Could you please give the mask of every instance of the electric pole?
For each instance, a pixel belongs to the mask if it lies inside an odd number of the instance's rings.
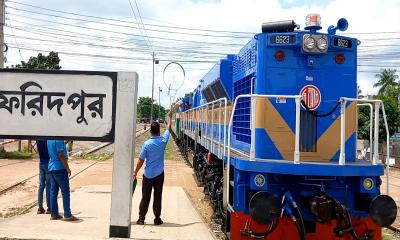
[[[152,98],[151,105],[151,112],[150,123],[154,122],[153,121],[153,109],[154,93],[154,80],[155,70],[154,72],[155,64],[155,56],[153,51],[152,56],[152,92],[151,97],[152,95],[151,100]]]
[[[160,119],[161,118],[160,113],[161,106],[160,101],[160,95],[162,91],[161,87],[159,87],[159,97],[158,112],[158,119]]]
[[[0,0],[0,14],[1,18],[0,27],[0,42],[1,46],[0,57],[0,68],[4,68],[4,34],[5,16],[5,0]]]
[[[151,111],[150,124],[153,120],[153,111],[154,105],[153,107],[154,103],[153,105],[154,99],[154,86],[155,70],[155,64],[158,64],[159,62],[159,60],[155,58],[155,54],[153,51],[152,56],[153,69],[152,74],[152,92],[151,96],[152,95],[151,107]]]

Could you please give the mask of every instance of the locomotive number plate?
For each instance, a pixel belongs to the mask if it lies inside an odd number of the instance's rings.
[[[270,37],[270,43],[273,44],[291,44],[295,43],[295,37],[292,35],[275,35]]]
[[[334,46],[345,48],[352,48],[352,41],[348,39],[338,38],[334,38]]]

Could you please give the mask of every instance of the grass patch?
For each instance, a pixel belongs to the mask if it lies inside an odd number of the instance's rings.
[[[383,233],[382,236],[382,240],[394,240],[396,239],[391,236],[387,234]]]
[[[34,155],[33,153],[25,152],[11,151],[13,152],[0,152],[0,159],[29,159],[33,157],[34,157]]]
[[[172,157],[174,153],[174,144],[172,136],[170,136],[168,143],[167,143],[164,155],[164,158],[170,160],[174,160],[170,157]]]
[[[28,204],[22,207],[11,208],[1,217],[4,218],[8,218],[24,214],[27,212],[32,208],[32,204]]]
[[[135,158],[137,158],[140,156],[140,152],[143,145],[146,140],[150,139],[151,136],[150,131],[149,131],[136,138],[135,151]],[[173,157],[174,153],[174,144],[172,136],[170,136],[169,141],[166,146],[166,148],[164,154],[164,158],[169,160],[173,160],[170,158]],[[161,127],[160,131],[162,136],[162,134],[166,131],[165,127]]]
[[[108,160],[112,158],[113,158],[113,152],[105,152],[103,153],[95,153],[85,154],[79,157],[78,159],[86,160],[103,161]]]
[[[400,240],[400,236],[392,231],[387,229],[383,229],[382,234],[382,240]]]
[[[147,131],[147,132],[136,138],[135,147],[135,158],[139,158],[141,149],[145,141],[149,139],[151,136],[150,131]]]

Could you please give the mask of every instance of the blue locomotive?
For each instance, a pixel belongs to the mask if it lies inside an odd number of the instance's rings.
[[[293,21],[282,21],[262,24],[262,33],[256,35],[235,55],[229,55],[220,61],[200,80],[200,84],[192,93],[181,100],[179,110],[175,115],[174,131],[181,147],[190,157],[198,181],[203,185],[213,204],[215,214],[224,220],[224,229],[229,239],[269,239],[308,240],[354,239],[358,240],[381,239],[381,228],[393,224],[397,214],[397,207],[393,199],[380,193],[381,177],[384,173],[384,166],[380,160],[377,149],[380,109],[384,111],[384,105],[379,101],[357,99],[357,47],[360,43],[357,39],[336,35],[336,30],[347,30],[347,20],[340,19],[336,27],[330,26],[327,34],[318,32],[321,28],[319,14],[309,14],[306,19],[306,30],[295,30],[300,27]],[[375,138],[371,147],[374,151],[371,159],[358,160],[356,154],[357,124],[357,107],[362,102],[369,104],[374,111]]]

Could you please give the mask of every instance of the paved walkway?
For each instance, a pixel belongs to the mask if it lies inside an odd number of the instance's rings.
[[[15,217],[10,219],[0,220],[0,237],[23,239],[107,239],[109,226],[110,194],[111,186],[85,186],[72,193],[72,209],[74,214],[83,220],[73,223],[61,221],[49,221],[49,215],[36,215],[36,208],[24,215]],[[163,210],[162,217],[165,223],[160,226],[153,226],[152,223],[154,217],[150,208],[145,226],[134,225],[138,215],[138,207],[141,195],[141,186],[138,186],[133,198],[132,215],[132,230],[131,239],[144,240],[156,240],[160,239],[171,240],[210,240],[214,239],[206,224],[204,223],[181,187],[165,187],[163,195]],[[63,204],[59,201],[60,212]]]

